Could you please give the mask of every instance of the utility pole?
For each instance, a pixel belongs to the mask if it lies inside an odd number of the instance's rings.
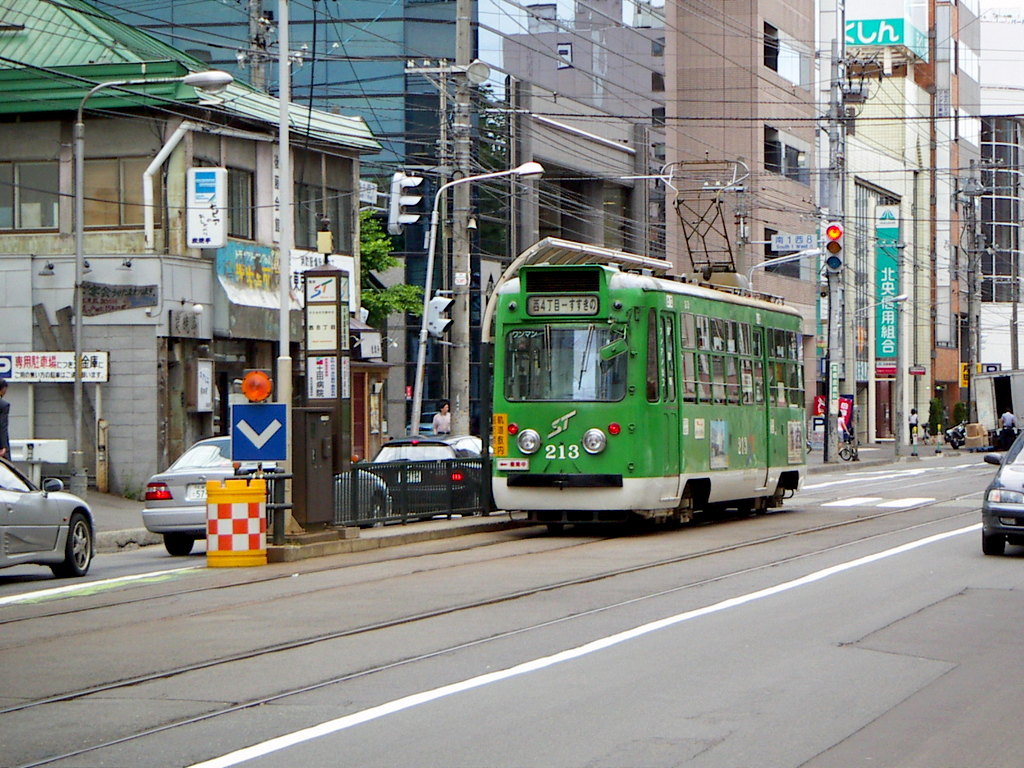
[[[828,118],[829,153],[829,219],[838,223],[845,230],[845,122],[843,85],[845,74],[845,0],[836,0],[836,31],[831,47],[830,90]],[[826,270],[829,301],[828,334],[825,359],[826,395],[826,411],[823,453],[823,462],[835,461],[830,455],[833,431],[838,410],[838,404],[834,396],[833,385],[838,378],[832,367],[839,365],[838,358],[841,351],[840,340],[843,312],[843,264],[839,271]],[[855,371],[846,370],[845,378],[848,383],[853,376],[854,394],[856,394]]]
[[[471,189],[469,184],[459,184],[453,188],[452,287],[453,294],[451,343],[451,406],[453,435],[470,433],[470,313],[471,263],[469,230]],[[455,114],[453,129],[455,146],[456,178],[471,177],[470,86],[466,71],[472,60],[471,16],[474,0],[456,0],[456,73]]]
[[[972,160],[970,175],[964,180],[959,195],[960,201],[964,208],[966,236],[966,247],[968,267],[967,308],[968,375],[967,380],[969,420],[973,422],[977,420],[976,404],[974,398],[975,367],[980,357],[980,313],[979,308],[981,284],[980,275],[980,258],[979,237],[977,229],[977,200],[984,192],[976,177],[974,163]]]
[[[239,53],[239,58],[248,64],[250,72],[249,81],[257,90],[266,91],[267,38],[268,26],[263,9],[263,0],[248,0],[248,52]]]

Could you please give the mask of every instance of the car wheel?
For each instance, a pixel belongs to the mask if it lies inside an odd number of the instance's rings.
[[[190,534],[172,533],[164,534],[164,544],[168,553],[173,556],[188,556],[192,551],[195,539]]]
[[[985,555],[999,556],[1004,554],[1006,541],[1002,534],[993,534],[983,531],[982,536],[982,550]]]
[[[76,512],[71,517],[65,549],[65,561],[50,567],[55,577],[82,577],[88,572],[94,553],[94,546],[92,529],[86,517],[81,512]]]

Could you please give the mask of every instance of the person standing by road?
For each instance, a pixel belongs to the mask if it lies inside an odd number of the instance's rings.
[[[445,434],[450,434],[451,430],[451,417],[449,400],[441,400],[439,411],[434,415],[432,423],[432,431],[434,435]]]
[[[911,444],[916,443],[918,435],[919,421],[918,413],[915,407],[910,410],[909,423],[909,436]]]
[[[11,454],[9,435],[9,419],[10,403],[5,399],[8,383],[6,379],[0,378],[0,456],[10,460]]]
[[[1008,450],[1016,437],[1017,429],[1017,420],[1015,415],[1008,406],[1001,416],[1001,428],[1000,441],[1002,450]]]

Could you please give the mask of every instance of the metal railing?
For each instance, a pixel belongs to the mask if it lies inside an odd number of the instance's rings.
[[[418,462],[364,463],[354,466],[350,471],[336,475],[334,485],[334,524],[340,526],[369,526],[387,523],[427,519],[442,515],[472,515],[480,513],[482,483],[483,479],[482,462],[478,457]]]

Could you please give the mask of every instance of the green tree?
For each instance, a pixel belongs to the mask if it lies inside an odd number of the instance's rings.
[[[393,245],[392,240],[370,210],[361,210],[360,215],[360,252],[362,305],[369,312],[367,322],[374,327],[383,327],[389,315],[395,313],[407,313],[417,316],[422,314],[423,291],[421,287],[405,284],[383,287],[373,276],[373,272],[383,272],[399,265],[401,261],[392,255]]]

